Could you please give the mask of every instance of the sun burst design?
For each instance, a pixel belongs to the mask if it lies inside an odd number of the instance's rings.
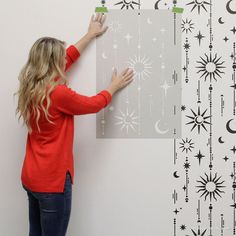
[[[122,27],[122,25],[118,22],[120,21],[112,21],[109,25],[109,30],[116,33],[120,31],[121,31]]]
[[[131,57],[129,60],[127,63],[128,63],[130,69],[131,68],[133,70],[134,74],[134,79],[138,76],[140,78],[144,80],[150,77],[151,73],[150,69],[152,68],[152,63],[149,58],[145,57],[147,56],[140,57],[142,56],[137,56],[135,55],[133,59]]]
[[[197,114],[191,109],[192,112],[194,116],[191,116],[185,115],[189,118],[193,120],[185,124],[191,124],[195,123],[194,124],[191,130],[192,131],[197,125],[198,129],[198,134],[200,134],[200,128],[203,127],[207,132],[207,130],[204,124],[211,124],[205,120],[212,116],[206,116],[204,117],[205,112],[206,114],[207,108],[201,115],[200,107],[198,107],[198,114]]]
[[[194,187],[200,188],[199,189],[197,192],[197,193],[202,191],[203,192],[200,197],[203,197],[201,196],[205,195],[205,201],[208,196],[210,197],[210,201],[212,201],[212,197],[217,201],[216,195],[219,195],[217,196],[221,197],[220,193],[226,193],[220,189],[224,187],[227,187],[222,185],[224,181],[219,182],[219,180],[221,177],[221,176],[217,178],[217,173],[215,173],[215,177],[213,179],[210,171],[210,178],[205,172],[206,178],[200,177],[202,180],[203,181],[199,180],[196,181],[202,184]]]
[[[206,5],[212,5],[208,2],[203,0],[195,0],[186,4],[187,5],[192,5],[193,3],[193,6],[191,10],[191,13],[197,6],[198,12],[198,14],[200,14],[201,6],[207,13],[207,10],[205,6]]]
[[[191,32],[193,32],[190,30],[194,29],[193,25],[195,24],[191,22],[193,21],[192,20],[188,20],[187,17],[185,21],[183,20],[182,19],[181,29],[182,27],[182,32],[184,32],[185,30],[186,33]]]
[[[194,143],[190,141],[193,139],[188,140],[188,138],[185,139],[187,140],[182,139],[183,142],[179,143],[180,144],[181,144],[180,148],[182,148],[182,152],[186,151],[187,154],[189,150],[190,151],[192,152],[191,148],[192,149],[195,147],[191,145],[195,144]]]
[[[212,80],[212,76],[217,82],[216,75],[221,78],[221,75],[219,74],[225,73],[220,70],[221,69],[226,67],[222,66],[222,64],[226,61],[219,62],[221,58],[222,57],[217,58],[217,52],[215,55],[214,59],[212,59],[212,55],[211,52],[209,57],[205,52],[206,59],[205,59],[202,57],[200,57],[202,61],[196,61],[202,65],[200,66],[195,67],[200,69],[197,73],[203,72],[203,73],[200,78],[204,76],[205,74],[205,81],[208,76],[210,76],[210,81]]]
[[[126,110],[126,114],[119,109],[119,110],[121,114],[121,116],[115,116],[119,121],[114,124],[116,125],[120,125],[121,127],[122,132],[125,127],[127,133],[128,134],[130,128],[135,132],[136,132],[135,125],[136,125],[140,124],[135,120],[138,119],[138,116],[134,116],[134,109],[131,114],[130,112],[129,114],[128,107]]]
[[[202,233],[201,230],[198,228],[195,232],[192,228],[191,230],[194,236],[204,236],[207,230],[206,228]]]
[[[122,5],[121,8],[122,9],[126,7],[126,9],[132,8],[133,10],[134,8],[133,4],[134,5],[138,5],[139,7],[140,4],[134,1],[130,1],[125,0],[121,1],[113,5]]]

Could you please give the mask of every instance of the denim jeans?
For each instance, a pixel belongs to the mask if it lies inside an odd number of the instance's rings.
[[[70,174],[67,170],[66,179],[64,187],[64,193],[53,193],[33,192],[28,189],[22,184],[23,187],[26,191],[28,196],[29,212],[29,236],[65,236],[67,229],[70,217],[71,210],[72,192],[72,187]]]

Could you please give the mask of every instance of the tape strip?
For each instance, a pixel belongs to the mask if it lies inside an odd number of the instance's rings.
[[[172,10],[172,12],[177,13],[183,13],[184,9],[185,8],[173,7]]]
[[[103,13],[104,12],[108,12],[108,11],[107,7],[96,7],[95,12],[99,12]]]

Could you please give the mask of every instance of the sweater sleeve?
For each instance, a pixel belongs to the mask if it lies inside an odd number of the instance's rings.
[[[80,57],[80,53],[74,45],[70,45],[66,50],[66,58],[67,62],[66,64],[65,71],[67,71],[76,60]]]
[[[106,107],[111,101],[112,100],[112,96],[107,90],[103,90],[96,95],[94,96],[89,96],[81,95],[65,85],[58,85],[52,95],[53,102],[57,110],[63,113],[65,113],[71,115],[79,115],[95,113],[99,112],[102,108]]]

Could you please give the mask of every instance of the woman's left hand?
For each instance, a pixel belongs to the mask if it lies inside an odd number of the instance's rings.
[[[105,13],[104,15],[101,13],[96,13],[96,16],[92,15],[89,26],[88,31],[88,35],[93,38],[94,38],[101,35],[106,32],[106,31],[108,28],[108,26],[104,27],[103,26],[104,23],[106,18]]]

